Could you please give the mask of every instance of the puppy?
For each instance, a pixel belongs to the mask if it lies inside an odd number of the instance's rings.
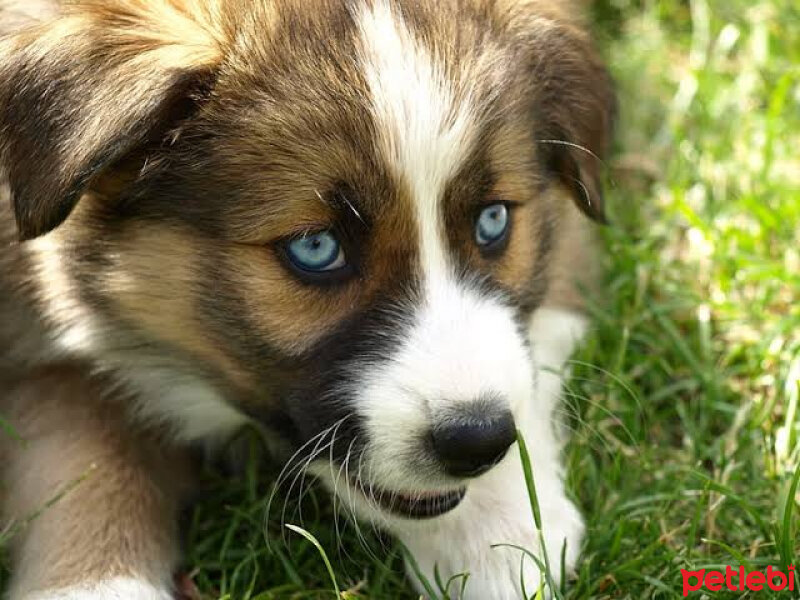
[[[262,427],[285,458],[304,464],[363,518],[395,534],[408,548],[426,577],[471,574],[464,598],[504,600],[538,588],[540,570],[504,543],[542,555],[514,440],[519,429],[531,449],[547,550],[555,575],[574,566],[581,546],[582,519],[564,492],[556,411],[561,381],[558,374],[585,327],[582,296],[594,285],[596,257],[590,220],[603,221],[600,173],[615,110],[612,86],[571,2],[545,0],[77,0],[48,21],[5,36],[0,43],[0,417],[0,468],[3,519],[21,523],[14,538],[10,599],[167,600],[178,560],[176,514],[193,484],[191,450],[214,447],[249,422]]]

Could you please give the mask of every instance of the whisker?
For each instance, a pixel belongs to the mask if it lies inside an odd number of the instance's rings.
[[[536,141],[537,143],[555,145],[560,145],[579,150],[589,155],[599,162],[605,167],[608,165],[595,153],[585,146],[565,140],[553,139],[540,139]]]
[[[354,438],[351,443],[345,456],[336,473],[335,478],[333,475],[333,469],[334,463],[332,457],[330,461],[333,487],[333,498],[339,498],[339,485],[342,474],[346,469],[348,458],[356,438]],[[341,539],[337,534],[337,543],[341,544]],[[345,483],[347,489],[349,490],[349,484]],[[338,522],[338,515],[336,521]],[[338,525],[337,530],[338,532]]]
[[[287,470],[288,471],[295,468],[296,464],[294,461],[303,453],[306,448],[310,446],[329,433],[338,423],[337,422],[314,436],[298,448],[289,458],[285,463],[283,468],[276,478],[276,486],[277,488],[284,478],[288,478]]]
[[[300,490],[296,505],[296,509],[299,514],[301,527],[303,525],[302,516],[302,500],[304,496],[304,483],[308,473],[308,468],[312,462],[322,454],[327,449],[332,457],[336,436],[340,427],[348,415],[336,422],[333,426],[329,427],[327,431],[331,433],[331,437],[328,442],[320,446],[319,444],[301,465],[285,497],[283,516],[284,518],[286,506],[291,496],[292,490],[299,477],[300,479]],[[282,523],[286,520],[282,517]]]
[[[344,202],[355,215],[359,220],[362,224],[366,225],[365,221],[359,212],[348,198],[344,197]]]
[[[595,206],[592,200],[591,195],[588,189],[584,183],[580,179],[576,178],[570,178],[581,188],[586,204],[591,208]]]
[[[353,486],[348,485],[347,489],[348,499],[348,508],[350,512],[350,519],[357,539],[362,547],[372,559],[376,558],[363,534],[358,517],[355,503],[357,490],[353,490]],[[350,466],[352,446],[348,453],[345,465],[345,478],[350,482]],[[358,485],[361,485],[359,481]]]
[[[284,497],[284,501],[280,519],[281,527],[281,531],[285,533],[286,513],[289,501],[292,496],[292,491],[300,478],[301,486],[307,472],[308,465],[318,456],[327,449],[331,442],[328,442],[315,448],[306,461],[298,465],[295,475]],[[295,511],[300,511],[302,517],[301,507],[298,502],[295,506]],[[300,526],[303,524],[301,519]]]
[[[305,443],[295,452],[289,458],[284,465],[277,477],[265,507],[265,532],[268,525],[271,513],[271,509],[276,496],[284,480],[293,474],[299,463],[294,462],[307,447],[314,443],[320,438],[327,434],[328,430],[326,429],[310,439]],[[269,537],[267,534],[267,544],[269,548]]]
[[[311,438],[297,449],[285,463],[275,482],[266,505],[265,514],[265,531],[267,531],[274,501],[284,482],[293,477],[292,482],[284,498],[284,502],[281,512],[281,529],[282,535],[285,541],[285,522],[286,506],[292,490],[297,480],[296,472],[305,470],[318,454],[326,449],[329,444],[323,444],[324,438],[344,422],[350,416],[349,414]],[[309,454],[301,459],[301,455],[312,445],[314,445]],[[267,535],[267,545],[269,548],[269,535]]]

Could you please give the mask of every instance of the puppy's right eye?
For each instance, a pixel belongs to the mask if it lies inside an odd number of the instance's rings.
[[[297,269],[311,273],[319,273],[335,271],[347,266],[345,255],[340,242],[331,231],[323,231],[292,239],[286,243],[286,253],[289,260]]]

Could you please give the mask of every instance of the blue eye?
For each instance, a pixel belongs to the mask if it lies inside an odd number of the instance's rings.
[[[478,245],[483,246],[489,246],[504,239],[507,234],[509,226],[509,218],[508,209],[505,204],[500,203],[489,206],[482,210],[477,219],[475,231],[475,238]]]
[[[330,231],[324,231],[307,235],[289,241],[286,247],[286,251],[289,259],[296,267],[302,270],[312,272],[323,272],[334,271],[346,266],[345,256],[340,243]]]

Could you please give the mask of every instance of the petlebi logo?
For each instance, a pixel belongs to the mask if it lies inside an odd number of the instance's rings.
[[[683,596],[687,597],[690,592],[703,590],[714,591],[759,591],[770,590],[774,591],[795,590],[795,567],[791,566],[785,571],[769,566],[763,571],[746,571],[744,566],[740,566],[736,569],[728,565],[724,571],[705,569],[693,571],[681,569],[683,585]]]

